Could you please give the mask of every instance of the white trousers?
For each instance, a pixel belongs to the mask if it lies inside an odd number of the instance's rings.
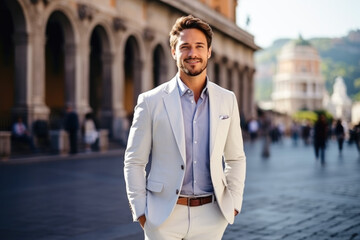
[[[159,227],[154,229],[145,223],[144,230],[145,240],[202,240],[206,239],[217,240],[221,240],[228,223],[222,214],[216,202],[212,202],[201,206],[191,207],[177,204],[174,210],[167,220]]]

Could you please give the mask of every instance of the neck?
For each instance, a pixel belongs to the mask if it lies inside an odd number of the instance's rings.
[[[193,91],[196,103],[199,98],[202,91],[206,85],[206,71],[204,71],[200,74],[196,76],[190,76],[180,71],[179,74],[179,76],[182,81],[187,87]]]

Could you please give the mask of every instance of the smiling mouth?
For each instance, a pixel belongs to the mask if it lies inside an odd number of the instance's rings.
[[[201,59],[187,59],[184,61],[190,64],[192,64],[201,63]]]

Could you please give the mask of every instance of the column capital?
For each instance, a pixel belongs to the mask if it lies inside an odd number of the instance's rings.
[[[155,38],[155,34],[154,30],[148,27],[144,29],[143,32],[143,37],[145,40],[150,42],[154,40]]]
[[[127,29],[127,27],[124,19],[118,17],[114,17],[116,18],[113,18],[113,28],[116,32],[119,31],[126,31]]]

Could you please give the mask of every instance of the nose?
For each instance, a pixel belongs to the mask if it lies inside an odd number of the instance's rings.
[[[192,47],[191,47],[188,53],[188,56],[192,58],[193,58],[197,57],[197,53],[196,48]]]

